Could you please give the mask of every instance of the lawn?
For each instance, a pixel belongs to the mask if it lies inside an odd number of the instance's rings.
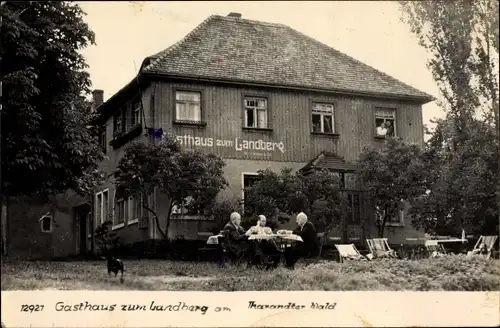
[[[410,261],[393,259],[343,263],[325,261],[305,267],[300,265],[293,271],[281,267],[273,271],[264,271],[259,269],[230,266],[220,268],[210,263],[179,262],[152,260],[125,260],[125,282],[121,284],[118,278],[108,277],[105,261],[83,262],[15,262],[2,264],[1,283],[3,290],[156,290],[244,291],[249,290],[320,290],[342,291],[365,290],[390,291],[410,290],[421,291],[435,290],[454,291],[485,291],[500,290],[500,260],[467,259],[461,256],[450,256],[443,258]]]

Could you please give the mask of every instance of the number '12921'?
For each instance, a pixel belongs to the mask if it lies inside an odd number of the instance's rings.
[[[25,305],[21,305],[21,312],[39,312],[43,311],[44,307],[44,305],[31,305],[33,304],[28,305],[24,304]]]

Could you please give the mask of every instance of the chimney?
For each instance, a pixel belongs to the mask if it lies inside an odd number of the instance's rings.
[[[241,13],[239,13],[231,12],[231,13],[226,16],[229,17],[240,18],[242,17]]]
[[[99,89],[97,89],[92,92],[93,100],[93,105],[94,109],[96,109],[103,104],[104,100],[104,91]]]

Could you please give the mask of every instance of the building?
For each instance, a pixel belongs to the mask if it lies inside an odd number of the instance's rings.
[[[397,135],[408,141],[423,144],[422,105],[434,99],[428,95],[309,37],[287,26],[243,19],[240,14],[232,13],[227,16],[210,16],[176,44],[144,60],[137,76],[98,108],[103,129],[101,143],[109,158],[101,166],[110,174],[110,180],[97,191],[94,200],[94,227],[107,219],[112,220],[114,230],[127,242],[161,238],[147,213],[142,213],[136,200],[118,197],[111,178],[128,142],[145,139],[144,128],[160,128],[175,135],[185,148],[200,148],[220,155],[226,163],[225,174],[230,186],[221,194],[221,198],[244,197],[243,188],[251,183],[258,170],[269,168],[276,171],[286,166],[295,170],[325,167],[338,172],[348,189],[352,181],[353,163],[365,145],[382,145],[385,135]],[[181,235],[189,239],[197,237],[197,232],[209,230],[211,223],[204,218],[177,213],[173,215],[169,234],[171,238]],[[395,243],[402,243],[402,237],[424,235],[411,227],[403,212],[388,225],[387,236]],[[360,209],[357,215],[373,216],[359,194],[352,193],[351,202]],[[160,194],[151,198],[156,211],[161,214],[166,213],[165,200]],[[352,234],[359,232],[356,218],[352,219]]]
[[[5,199],[1,214],[2,224],[2,255],[11,258],[36,260],[45,259],[64,258],[78,256],[88,256],[94,249],[91,214],[92,210],[92,200],[78,195],[72,191],[67,191],[66,193],[52,196],[48,201],[33,197]],[[93,95],[94,107],[101,106],[103,98],[103,90],[94,90]]]

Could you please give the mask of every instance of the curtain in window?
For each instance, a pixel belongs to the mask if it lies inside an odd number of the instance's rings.
[[[177,103],[177,120],[194,121],[201,121],[201,114],[200,105],[196,103]]]
[[[266,128],[267,126],[267,111],[265,110],[259,110],[258,113],[258,127],[262,128]]]
[[[394,111],[393,109],[389,109],[377,108],[376,111],[376,117],[379,118],[394,118]]]

